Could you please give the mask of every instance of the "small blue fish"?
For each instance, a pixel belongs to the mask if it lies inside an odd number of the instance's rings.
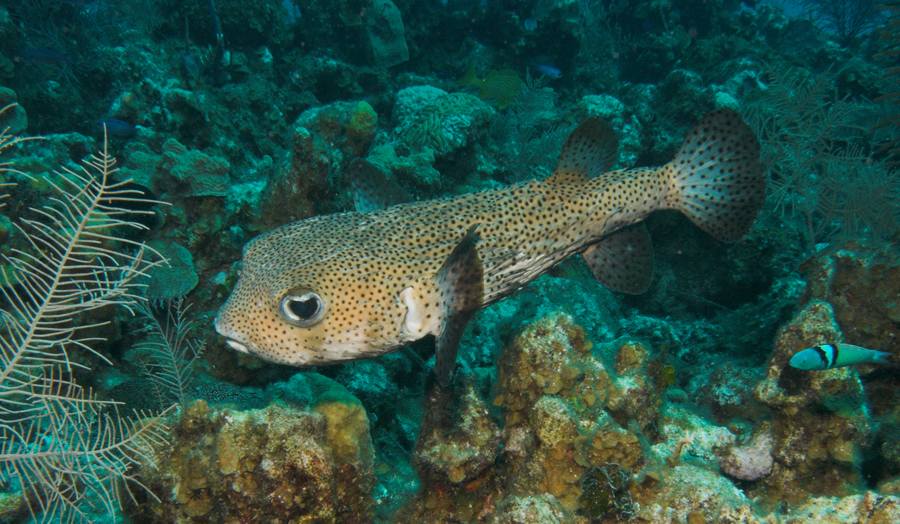
[[[800,351],[793,355],[789,363],[792,367],[803,370],[825,370],[845,366],[863,363],[892,364],[897,364],[895,355],[890,353],[872,350],[849,344],[838,343],[834,344],[822,344]]]
[[[105,129],[108,134],[121,137],[133,137],[136,133],[136,127],[122,120],[113,118],[105,118],[96,121],[95,123],[101,130]]]
[[[543,75],[556,79],[561,78],[563,75],[560,69],[550,64],[532,61],[530,64],[532,66],[539,72]]]

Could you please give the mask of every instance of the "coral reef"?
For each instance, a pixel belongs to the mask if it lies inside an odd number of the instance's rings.
[[[499,454],[500,434],[499,428],[489,414],[488,407],[475,391],[471,384],[467,384],[465,391],[460,395],[455,391],[434,390],[426,401],[425,414],[415,452],[416,463],[422,477],[434,476],[445,478],[455,485],[472,480],[487,467],[493,464]]]
[[[401,120],[399,126],[401,138],[406,144],[418,150],[431,149],[437,155],[445,155],[460,147],[465,146],[469,140],[475,137],[478,130],[484,126],[491,111],[478,99],[463,93],[444,94],[425,106],[417,109],[415,120],[407,123]]]
[[[804,300],[817,299],[827,301],[833,309],[836,322],[840,326],[846,342],[873,349],[891,352],[900,333],[897,327],[900,311],[896,298],[900,290],[900,256],[891,245],[875,240],[851,240],[828,247],[806,262],[801,269],[807,274],[807,285],[803,295]]]
[[[745,444],[727,449],[719,459],[719,465],[724,473],[737,479],[751,481],[756,480],[771,473],[774,463],[772,455],[773,438],[767,425],[761,429]]]
[[[230,186],[228,174],[230,170],[230,164],[224,157],[212,156],[201,151],[189,149],[174,139],[169,139],[162,145],[161,153],[157,155],[146,151],[135,151],[130,155],[122,170],[123,175],[146,187],[154,189],[158,194],[175,195],[190,197],[197,196],[226,196],[226,189]]]
[[[186,248],[167,240],[159,240],[146,243],[149,248],[165,262],[150,268],[138,281],[145,286],[143,290],[144,297],[151,302],[160,301],[167,301],[183,297],[197,286],[199,279],[194,267],[192,254]]]
[[[335,209],[328,204],[340,175],[353,158],[361,155],[368,149],[374,138],[377,124],[377,114],[367,102],[337,102],[330,105],[307,110],[294,121],[291,150],[288,157],[276,166],[274,175],[268,180],[256,205],[257,211],[251,227],[255,230],[266,230],[294,221]]]
[[[8,260],[24,254],[40,261],[54,252],[25,238],[32,211],[58,199],[56,165],[73,169],[96,148],[107,124],[109,152],[126,161],[111,179],[134,197],[122,216],[143,225],[124,240],[152,247],[171,262],[148,269],[137,280],[150,301],[184,300],[206,352],[196,361],[197,380],[182,396],[195,402],[173,420],[172,445],[156,447],[141,473],[157,497],[114,517],[139,522],[547,522],[760,523],[900,521],[900,397],[895,369],[871,364],[808,372],[787,365],[793,353],[820,343],[845,342],[898,355],[898,232],[896,2],[856,27],[881,29],[858,31],[825,17],[822,1],[800,16],[770,2],[675,0],[598,1],[220,0],[193,3],[162,0],[31,0],[0,5],[0,109],[0,132],[45,135],[1,150],[0,263],[8,291],[25,289]],[[654,213],[645,220],[653,240],[655,275],[648,293],[628,297],[599,287],[577,255],[473,318],[462,335],[456,381],[447,389],[433,385],[433,343],[417,342],[393,354],[299,373],[232,350],[209,326],[241,272],[241,248],[257,234],[295,220],[354,209],[347,170],[353,159],[366,159],[419,202],[549,176],[571,129],[591,116],[607,119],[620,137],[615,169],[658,165],[670,160],[687,128],[710,109],[738,110],[759,135],[770,187],[768,205],[748,237],[726,247],[671,213]],[[148,356],[140,347],[148,320],[108,310],[78,313],[90,343],[70,349],[63,377],[121,404],[119,421],[136,421],[135,411],[158,411],[171,402],[142,371]],[[30,518],[14,483],[0,483],[0,518],[18,524]],[[135,253],[105,240],[96,245],[105,253]],[[0,336],[7,331],[17,313],[0,321]],[[870,2],[833,3],[861,9]]]
[[[168,494],[159,501],[143,500],[134,510],[140,522],[236,522],[267,519],[298,521],[365,523],[372,521],[373,458],[368,422],[363,407],[339,385],[323,377],[308,377],[317,393],[309,410],[273,402],[263,409],[235,411],[225,408],[212,408],[203,400],[196,401],[188,407],[174,426],[174,439],[170,445],[152,448],[141,470],[143,482],[157,493]]]
[[[839,340],[841,335],[829,303],[814,300],[807,304],[779,334],[768,367],[766,378],[757,385],[756,397],[772,410],[773,454],[776,463],[772,473],[762,481],[770,498],[801,501],[808,493],[835,496],[848,494],[859,483],[858,456],[871,444],[872,424],[857,371],[851,368],[837,368],[815,373],[804,373],[786,365],[795,352],[828,341]]]

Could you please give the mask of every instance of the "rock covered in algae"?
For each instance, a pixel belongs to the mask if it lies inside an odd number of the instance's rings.
[[[808,283],[803,295],[806,300],[817,299],[826,301],[832,305],[836,322],[840,325],[846,342],[881,351],[891,351],[900,335],[900,301],[896,300],[900,292],[900,252],[890,244],[873,241],[854,240],[825,251],[811,259],[800,268],[806,272]]]
[[[646,490],[638,489],[636,498],[640,504],[636,522],[651,522],[655,524],[696,523],[719,523],[718,516],[722,511],[751,506],[751,502],[742,491],[724,477],[708,469],[690,464],[680,463],[668,470],[665,481],[661,482]]]
[[[487,404],[478,396],[471,383],[466,385],[463,393],[441,388],[433,389],[426,403],[425,415],[416,448],[415,459],[422,475],[437,475],[455,484],[473,479],[495,460],[499,452],[500,436],[499,428],[490,416]]]
[[[294,121],[290,154],[277,165],[274,176],[268,181],[260,201],[253,229],[264,231],[291,222],[307,218],[314,215],[336,211],[340,208],[334,201],[334,190],[338,179],[352,159],[366,152],[374,139],[377,125],[377,114],[367,102],[339,102],[305,111]]]
[[[774,463],[772,453],[773,439],[766,423],[761,431],[756,432],[745,444],[729,448],[719,459],[719,464],[723,471],[730,476],[742,480],[756,480],[771,473]]]
[[[160,154],[152,153],[145,147],[136,150],[131,153],[122,169],[122,176],[132,179],[139,184],[152,189],[160,194],[177,195],[185,197],[216,196],[225,196],[232,181],[230,175],[231,166],[227,159],[212,151],[206,152],[190,148],[180,143],[175,138],[170,138],[162,145]]]
[[[831,306],[827,302],[812,300],[778,334],[768,366],[766,377],[756,388],[756,398],[772,410],[772,425],[774,465],[772,473],[760,482],[769,497],[795,502],[803,500],[810,495],[845,495],[861,483],[858,468],[863,451],[871,444],[872,432],[870,418],[857,371],[852,366],[820,371],[805,371],[792,368],[787,364],[794,353],[818,344],[840,341],[842,337]]]
[[[139,522],[239,524],[243,522],[322,523],[367,523],[373,519],[373,452],[365,410],[348,392],[322,393],[311,409],[301,409],[278,401],[261,410],[239,411],[212,409],[203,400],[192,403],[174,426],[170,444],[153,450],[140,472],[143,483],[162,500],[143,500],[134,510]],[[342,387],[320,376],[317,383],[328,381],[336,390]]]
[[[568,314],[553,312],[532,321],[508,344],[499,362],[499,372],[493,405],[502,411],[504,429],[500,435],[502,454],[496,453],[496,429],[476,391],[469,386],[458,394],[465,407],[452,410],[444,403],[430,400],[430,412],[417,448],[422,484],[419,494],[395,516],[395,522],[477,522],[520,523],[543,522],[588,523],[587,519],[578,515],[581,486],[586,469],[613,461],[632,472],[642,460],[642,449],[635,435],[622,427],[603,410],[614,386],[608,371],[591,353],[591,345],[583,329]],[[467,450],[459,444],[472,442],[478,449]],[[456,419],[440,419],[456,412]]]
[[[563,507],[551,496],[533,496],[511,497],[504,500],[496,512],[491,515],[490,524],[573,524],[577,522],[588,522],[588,520],[579,518]]]
[[[504,446],[510,468],[507,481],[514,491],[537,494],[542,493],[553,495],[567,510],[574,511],[579,507],[581,484],[587,468],[613,462],[628,470],[634,469],[644,455],[635,435],[624,429],[603,410],[611,399],[623,397],[623,391],[616,386],[610,372],[591,353],[592,345],[584,331],[565,313],[553,313],[540,318],[530,324],[508,345],[500,359],[497,392],[494,404],[504,408]],[[629,372],[640,368],[641,359],[624,357],[622,371]]]

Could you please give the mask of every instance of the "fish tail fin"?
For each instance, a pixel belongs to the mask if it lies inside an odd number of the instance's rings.
[[[720,109],[706,115],[686,136],[675,158],[663,169],[668,172],[670,185],[666,200],[666,207],[679,210],[696,225],[717,239],[727,242],[737,241],[747,234],[755,221],[765,200],[766,180],[760,160],[760,147],[757,137],[737,112],[729,109]]]
[[[900,360],[898,360],[897,355],[891,353],[885,352],[877,352],[873,358],[873,362],[889,365],[896,366],[900,366]]]

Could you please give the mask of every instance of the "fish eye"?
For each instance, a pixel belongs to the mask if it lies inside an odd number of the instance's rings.
[[[325,308],[324,303],[320,296],[314,292],[307,289],[291,290],[281,299],[279,306],[279,312],[283,319],[293,326],[302,327],[311,327],[317,323],[322,319]]]

